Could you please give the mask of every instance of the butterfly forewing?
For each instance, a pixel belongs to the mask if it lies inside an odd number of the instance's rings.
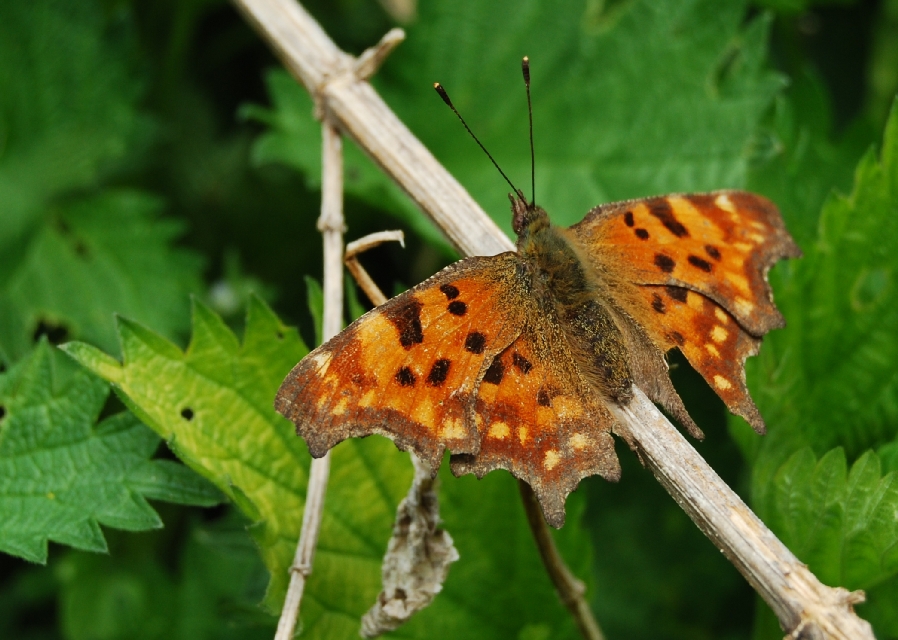
[[[771,202],[757,195],[736,191],[722,191],[706,194],[675,195],[603,205],[590,212],[584,220],[570,229],[589,250],[591,258],[633,284],[668,285],[682,286],[705,295],[727,310],[752,335],[761,336],[771,329],[783,326],[782,316],[773,304],[771,291],[766,279],[767,270],[779,259],[800,256],[800,251],[787,232],[777,209]]]
[[[518,335],[521,323],[509,303],[510,279],[515,276],[516,255],[510,253],[491,257],[469,258],[453,265],[414,288],[370,312],[302,360],[286,378],[277,395],[276,409],[296,424],[298,433],[305,438],[313,455],[319,457],[337,443],[349,437],[379,434],[392,438],[400,448],[413,450],[437,469],[445,447],[454,452],[477,453],[481,441],[473,422],[474,386],[484,367]]]

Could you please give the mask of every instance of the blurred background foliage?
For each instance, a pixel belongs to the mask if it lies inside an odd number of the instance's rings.
[[[128,335],[113,314],[135,320],[161,336],[140,338],[176,361],[164,338],[186,348],[191,336],[191,295],[207,322],[192,332],[228,340],[213,315],[240,333],[255,294],[313,345],[316,337],[307,302],[316,292],[305,276],[319,277],[319,131],[308,95],[292,81],[231,4],[218,0],[140,3],[127,0],[38,1],[0,5],[0,550],[0,637],[88,639],[187,637],[271,637],[276,619],[262,606],[272,561],[251,508],[183,448],[165,446],[124,407],[165,436],[134,395],[117,395],[48,345],[80,340],[118,358]],[[790,328],[772,333],[747,373],[771,432],[761,440],[733,418],[683,359],[672,356],[675,383],[707,437],[698,450],[826,583],[867,590],[869,602],[857,610],[873,622],[878,638],[898,638],[898,337],[898,123],[885,128],[898,84],[898,2],[837,0],[588,0],[577,2],[312,0],[304,4],[341,48],[357,55],[397,23],[409,33],[374,81],[387,102],[499,223],[509,230],[504,184],[430,89],[438,79],[512,179],[524,184],[529,173],[525,108],[517,64],[524,53],[533,61],[537,196],[558,223],[572,224],[597,202],[671,192],[748,187],[775,200],[807,257],[774,270],[771,279]],[[781,638],[770,611],[629,452],[619,447],[625,476],[617,486],[588,478],[572,501],[561,543],[589,587],[597,618],[610,638]],[[530,638],[573,637],[520,531],[513,482],[444,478],[444,517],[463,554],[437,604],[398,636],[456,635]],[[385,291],[395,291],[422,280],[456,257],[447,243],[363,154],[348,143],[346,181],[348,239],[395,226],[407,231],[407,248],[381,247],[363,259]],[[304,622],[309,637],[353,637],[356,594],[341,600],[339,573],[311,604]],[[347,471],[345,482],[371,481],[395,504],[409,470],[374,472]],[[403,465],[393,448],[366,444],[343,454],[353,470],[375,452],[385,465]],[[376,590],[377,535],[371,543],[364,588]],[[334,488],[334,508],[351,508],[352,488]],[[50,485],[66,487],[67,507],[51,505]],[[163,379],[150,379],[148,392],[170,393]],[[385,547],[388,519],[372,517]],[[228,496],[180,464],[184,459]]]

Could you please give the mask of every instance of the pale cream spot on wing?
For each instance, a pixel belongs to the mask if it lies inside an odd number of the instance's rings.
[[[728,390],[732,388],[732,385],[729,380],[720,375],[715,375],[713,379],[714,386],[721,390]]]
[[[443,432],[443,438],[447,440],[458,439],[464,438],[466,436],[466,432],[463,426],[462,419],[455,418],[446,422]]]
[[[720,353],[716,346],[710,343],[705,344],[705,348],[709,353],[715,357],[720,357]]]
[[[510,428],[507,423],[498,421],[491,424],[488,432],[488,436],[496,439],[503,440],[510,434]]]
[[[329,364],[332,359],[333,355],[330,351],[323,350],[311,356],[312,360],[315,364],[318,367],[319,371],[326,368]]]
[[[747,278],[743,275],[731,272],[727,272],[725,276],[728,281],[737,289],[746,294],[750,294],[750,287]]]
[[[543,464],[547,471],[551,471],[557,465],[560,460],[560,455],[555,449],[551,449],[546,451]]]
[[[518,427],[518,437],[522,445],[525,444],[528,438],[528,427]]]
[[[754,309],[754,304],[745,298],[739,297],[734,298],[734,303],[739,313],[745,315],[749,315]]]
[[[428,399],[420,402],[416,403],[411,413],[414,421],[420,424],[429,426],[435,424],[435,413],[433,404]]]
[[[715,199],[715,203],[719,208],[724,210],[734,215],[737,211],[734,204],[729,198],[727,194],[721,194]]]
[[[331,414],[339,416],[345,413],[349,403],[349,399],[344,396],[339,401],[331,410]]]
[[[564,419],[569,418],[575,418],[582,415],[582,407],[579,401],[571,397],[559,395],[552,399],[552,406],[558,418]]]
[[[721,326],[717,325],[712,329],[711,333],[711,337],[715,342],[722,343],[728,338],[729,332]]]
[[[580,433],[575,433],[569,440],[571,447],[576,450],[581,450],[587,447],[588,443],[588,439],[584,435]]]
[[[751,221],[750,220],[750,225],[756,229],[759,230],[764,231],[767,229],[767,225],[759,221],[755,220]]]
[[[754,249],[754,245],[747,243],[741,242],[733,243],[733,247],[740,251],[744,253],[752,251]]]
[[[372,405],[377,398],[377,394],[376,390],[372,389],[363,394],[358,403],[359,407],[368,407]]]
[[[725,311],[719,307],[715,307],[714,313],[716,318],[721,322],[724,323],[728,322],[729,317]]]
[[[761,234],[756,233],[748,234],[748,238],[757,244],[762,244],[765,240],[765,236]]]

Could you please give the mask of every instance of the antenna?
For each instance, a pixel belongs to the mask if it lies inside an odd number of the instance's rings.
[[[530,83],[530,65],[528,56],[524,56],[522,60],[522,69],[526,90],[528,107],[529,125],[531,160],[531,183],[532,193],[531,204],[535,204],[535,159],[533,137],[533,122]]]
[[[523,200],[523,196],[520,190],[517,189],[499,166],[493,157],[472,131],[463,118],[452,103],[447,93],[440,83],[436,81],[434,88],[448,107],[452,110],[459,119],[467,131],[488,157],[495,167],[517,195]]]

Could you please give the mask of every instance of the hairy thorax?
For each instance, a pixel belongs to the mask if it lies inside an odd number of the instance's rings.
[[[563,230],[550,225],[544,211],[539,210],[519,236],[518,249],[534,294],[542,311],[554,315],[555,325],[562,327],[575,362],[586,381],[598,391],[619,403],[626,403],[632,396],[632,379],[621,332],[600,294],[601,288],[596,275],[581,256],[572,239],[566,237]]]

